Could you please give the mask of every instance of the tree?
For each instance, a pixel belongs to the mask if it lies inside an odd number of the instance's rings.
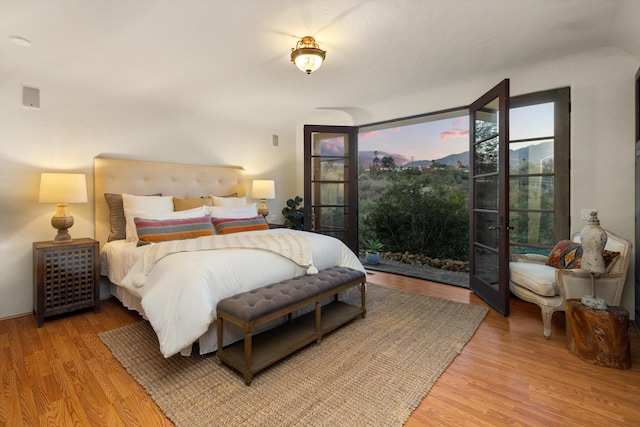
[[[381,161],[382,167],[387,170],[395,170],[396,165],[394,160],[393,157],[389,156],[384,156]]]
[[[378,169],[380,165],[381,160],[380,159],[378,156],[378,150],[374,151],[374,157],[373,162],[372,169]]]
[[[468,259],[468,211],[467,192],[460,190],[453,190],[449,187],[437,184],[427,187],[422,184],[423,179],[398,179],[388,186],[374,204],[371,210],[364,219],[367,231],[380,239],[388,250],[394,252],[405,251],[440,258]]]

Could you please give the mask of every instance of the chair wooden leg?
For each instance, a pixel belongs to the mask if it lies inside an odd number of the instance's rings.
[[[557,310],[547,307],[541,307],[542,316],[543,322],[543,332],[545,339],[550,339],[551,335],[551,321],[553,313]]]

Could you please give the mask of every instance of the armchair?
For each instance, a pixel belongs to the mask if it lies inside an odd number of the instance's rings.
[[[523,300],[536,304],[541,308],[543,323],[543,334],[547,340],[551,335],[551,319],[554,311],[565,311],[565,299],[580,298],[586,294],[591,294],[592,285],[590,273],[579,269],[560,269],[547,265],[547,256],[535,254],[514,254],[510,263],[510,292]],[[605,250],[621,253],[618,257],[611,263],[606,272],[596,276],[595,283],[595,291],[597,296],[604,299],[608,305],[618,306],[620,303],[629,265],[631,242],[605,230],[608,237]],[[580,233],[575,233],[572,237],[573,241],[580,242]]]

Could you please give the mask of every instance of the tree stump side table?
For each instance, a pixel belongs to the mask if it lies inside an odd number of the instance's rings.
[[[568,348],[574,355],[591,364],[618,369],[627,369],[631,367],[630,346],[628,335],[629,319],[629,314],[626,309],[616,306],[610,306],[605,310],[594,309],[584,305],[579,299],[569,299],[565,301],[566,317],[566,339]]]

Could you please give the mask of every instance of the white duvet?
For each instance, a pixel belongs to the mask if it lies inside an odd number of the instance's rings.
[[[307,269],[280,255],[260,249],[220,249],[173,253],[158,260],[146,276],[145,285],[137,287],[133,278],[144,270],[144,253],[150,246],[134,248],[125,245],[124,255],[115,256],[118,245],[107,244],[104,249],[108,275],[111,281],[126,288],[140,297],[145,314],[158,336],[160,350],[165,357],[169,357],[189,347],[201,336],[206,333],[215,318],[215,311],[218,301],[232,295],[286,279],[306,274]],[[335,266],[343,266],[365,271],[357,256],[339,240],[325,235],[285,229],[246,232],[249,233],[300,233],[309,240],[314,266],[319,269]],[[115,263],[119,257],[122,261]]]

